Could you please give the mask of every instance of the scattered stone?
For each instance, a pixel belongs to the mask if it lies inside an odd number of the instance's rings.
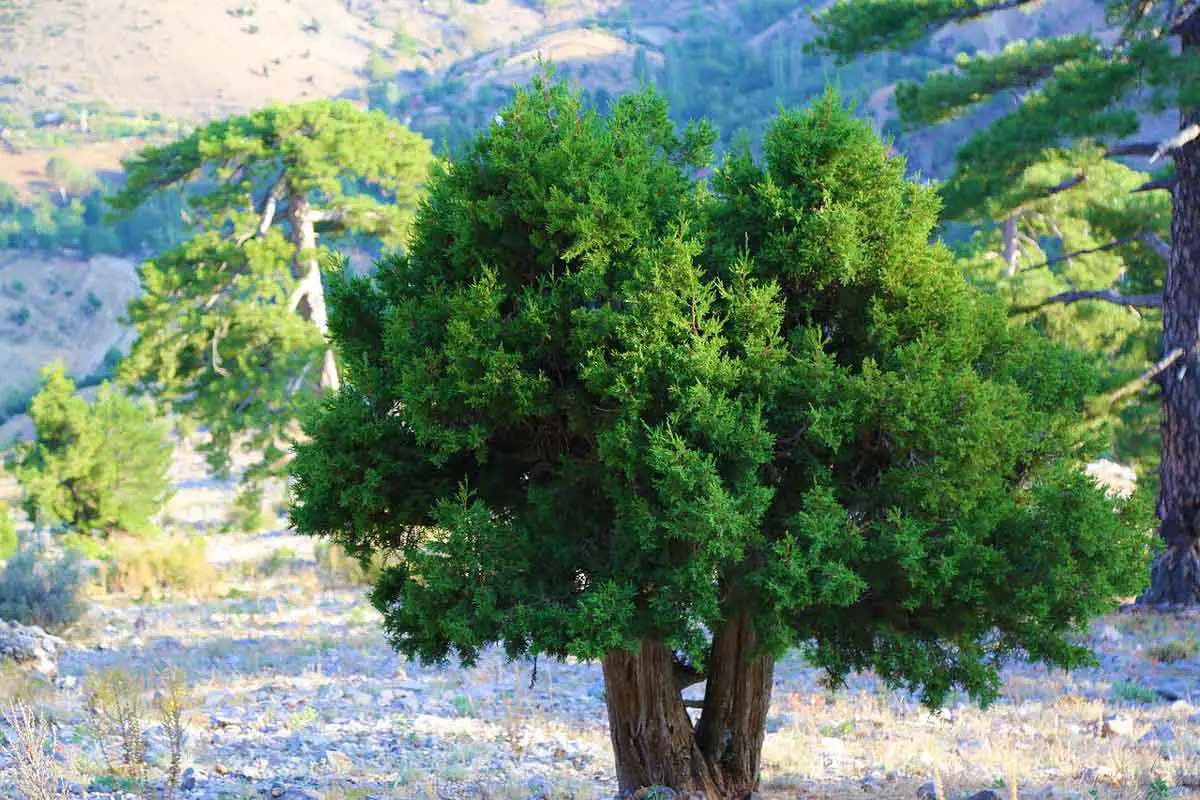
[[[937,796],[938,794],[936,785],[932,782],[928,782],[921,785],[917,790],[917,797],[921,800],[937,800]]]
[[[1084,768],[1079,775],[1079,780],[1085,784],[1094,784],[1117,785],[1118,781],[1116,772],[1113,768],[1103,765],[1097,766],[1089,766]]]
[[[1122,715],[1116,714],[1105,716],[1100,729],[1100,733],[1102,737],[1128,737],[1133,735],[1134,731],[1134,726],[1132,720]]]
[[[68,646],[63,639],[49,634],[37,626],[27,626],[17,623],[0,620],[0,660],[10,660],[39,674],[52,680],[56,678],[58,673],[58,653]]]
[[[1102,641],[1110,643],[1119,643],[1123,638],[1121,632],[1112,623],[1101,627],[1098,638]]]
[[[184,791],[190,791],[196,788],[196,778],[194,769],[192,767],[188,767],[182,772],[179,788]]]
[[[346,772],[350,770],[353,765],[353,760],[346,754],[337,750],[327,750],[325,754],[326,761],[329,763],[330,767],[339,772]]]
[[[1160,722],[1153,725],[1151,729],[1140,738],[1140,742],[1145,743],[1164,743],[1174,741],[1176,737],[1173,727],[1167,723]]]

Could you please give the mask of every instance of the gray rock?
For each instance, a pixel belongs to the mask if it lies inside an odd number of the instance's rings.
[[[1170,724],[1162,722],[1153,725],[1151,729],[1140,738],[1141,743],[1164,743],[1174,741],[1176,737],[1174,730]]]
[[[969,800],[1000,800],[1000,797],[997,792],[991,789],[984,789],[970,796]]]
[[[921,785],[918,789],[916,794],[919,800],[936,800],[937,796],[937,786],[932,782],[928,782]]]
[[[38,626],[25,626],[18,623],[0,620],[0,660],[10,660],[52,680],[57,677],[58,669],[57,659],[59,652],[67,647],[67,643],[61,638],[48,634]]]
[[[194,769],[192,767],[188,767],[182,772],[179,788],[184,791],[190,791],[195,789],[197,783]]]

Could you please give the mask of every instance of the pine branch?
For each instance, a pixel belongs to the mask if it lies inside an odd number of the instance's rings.
[[[1068,260],[1075,257],[1108,250],[1138,241],[1143,240],[1146,234],[1136,234],[1118,239],[1096,247],[1073,251],[1047,260],[1038,264],[1023,268],[1019,271],[1026,272],[1047,267],[1053,264]]]
[[[1200,124],[1195,123],[1183,129],[1174,136],[1162,142],[1151,156],[1150,163],[1154,163],[1170,151],[1178,149],[1195,139],[1200,138]]]
[[[1029,4],[1037,0],[1000,0],[1002,1],[960,10],[944,20],[943,24],[970,19],[999,11],[1007,10]]]
[[[1169,190],[1173,188],[1175,181],[1173,176],[1168,176],[1160,178],[1153,179],[1142,184],[1130,192],[1137,193],[1162,189]]]
[[[1087,173],[1081,172],[1076,175],[1058,184],[1043,190],[1036,196],[1036,199],[1044,199],[1067,190],[1081,184],[1087,180]]]
[[[1136,378],[1113,391],[1108,393],[1103,396],[1110,406],[1118,400],[1138,392],[1180,358],[1186,354],[1186,349],[1177,347]]]
[[[1146,244],[1165,260],[1169,261],[1171,253],[1171,246],[1157,235],[1153,232],[1146,232],[1143,236],[1143,242]]]
[[[1161,294],[1131,295],[1127,296],[1119,294],[1113,290],[1075,290],[1057,294],[1035,304],[1012,307],[1011,313],[1026,313],[1038,310],[1050,305],[1061,304],[1071,304],[1077,302],[1089,300],[1098,300],[1128,307],[1141,308],[1161,308],[1163,301]]]
[[[1158,144],[1151,142],[1127,142],[1125,143],[1119,143],[1106,149],[1105,154],[1107,157],[1130,156],[1150,156],[1154,154],[1158,148]]]

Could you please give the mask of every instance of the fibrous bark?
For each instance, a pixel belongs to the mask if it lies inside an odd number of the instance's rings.
[[[611,650],[602,661],[611,735],[621,793],[629,794],[644,786],[664,786],[712,800],[741,800],[751,794],[757,785],[761,752],[772,685],[773,659],[755,652],[757,642],[749,613],[741,610],[715,632],[706,671],[707,678],[703,710],[694,728],[680,693],[673,654],[660,640],[642,639],[636,652]]]

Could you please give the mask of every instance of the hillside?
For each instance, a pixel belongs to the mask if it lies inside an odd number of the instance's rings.
[[[912,171],[937,177],[951,166],[946,155],[980,120],[960,120],[933,131],[903,132],[894,121],[891,97],[895,82],[949,64],[959,50],[994,49],[1018,37],[1103,25],[1101,5],[1077,0],[995,15],[980,24],[949,27],[913,53],[869,57],[846,67],[802,52],[801,45],[815,33],[810,15],[824,1],[666,0],[654,4],[618,0],[252,0],[0,0],[0,232],[0,246],[51,252],[53,256],[10,255],[0,260],[0,287],[24,281],[32,257],[42,282],[74,286],[85,298],[94,283],[103,305],[97,320],[71,295],[39,294],[36,301],[0,291],[0,344],[6,359],[0,397],[26,395],[42,362],[60,354],[81,378],[124,336],[115,321],[134,288],[127,263],[119,280],[107,277],[116,262],[72,257],[75,250],[135,258],[168,244],[180,229],[177,210],[166,203],[142,227],[153,234],[115,233],[100,221],[104,201],[89,175],[119,181],[121,159],[150,143],[167,141],[205,120],[275,102],[344,96],[386,111],[426,135],[451,146],[491,119],[517,82],[525,81],[543,57],[573,77],[596,105],[644,81],[656,82],[681,120],[708,115],[722,129],[725,144],[739,127],[756,133],[779,104],[801,105],[832,81],[908,156]]]

